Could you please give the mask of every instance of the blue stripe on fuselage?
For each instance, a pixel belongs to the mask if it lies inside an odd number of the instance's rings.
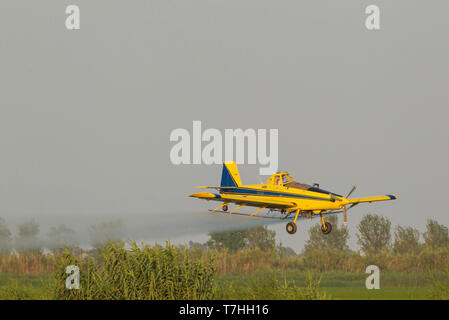
[[[330,199],[321,198],[310,196],[293,194],[280,192],[269,191],[250,189],[238,188],[234,188],[232,189],[225,189],[227,190],[222,192],[225,193],[246,194],[256,195],[269,196],[281,196],[292,197],[310,199],[315,200],[330,201]]]

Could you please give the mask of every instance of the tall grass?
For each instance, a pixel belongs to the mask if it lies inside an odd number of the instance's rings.
[[[247,274],[262,268],[284,270],[299,270],[303,271],[312,270],[318,272],[335,271],[339,271],[351,273],[364,273],[367,266],[372,264],[376,265],[383,271],[394,272],[423,273],[429,271],[435,272],[438,271],[442,272],[449,264],[449,248],[434,250],[424,250],[419,253],[412,253],[396,254],[391,251],[387,251],[365,255],[361,255],[357,252],[335,250],[313,250],[301,255],[292,257],[287,257],[281,254],[280,249],[276,249],[263,251],[259,249],[247,250],[243,250],[235,252],[229,252],[227,249],[221,250],[217,253],[217,270],[220,275],[236,273]]]
[[[259,269],[294,270],[299,270],[303,271],[312,270],[319,272],[338,271],[352,273],[364,273],[367,266],[373,264],[378,266],[382,271],[411,273],[442,272],[449,266],[449,248],[435,250],[425,249],[418,253],[406,253],[400,254],[389,251],[380,252],[375,254],[361,255],[357,252],[334,250],[313,250],[301,255],[288,257],[283,254],[282,249],[277,247],[269,250],[247,249],[234,252],[224,249],[217,251],[197,249],[176,248],[169,246],[168,250],[174,250],[182,255],[187,254],[190,261],[202,260],[207,261],[213,260],[218,275],[224,275],[237,273],[242,274],[247,274]],[[0,255],[0,273],[41,274],[46,274],[53,271],[62,255],[60,250],[53,254],[27,253]],[[101,259],[107,259],[105,253],[111,250],[106,247],[93,253],[88,254],[94,258],[99,255]],[[81,257],[89,252],[79,250],[70,252],[73,257]],[[142,255],[148,251],[149,247],[139,249]],[[84,259],[78,263],[85,263]],[[111,255],[118,252],[110,252]]]
[[[43,299],[50,299],[53,297],[51,285],[51,275],[16,274],[12,273],[0,273],[0,300],[20,300]]]
[[[430,291],[430,296],[432,299],[445,300],[449,300],[449,267],[445,272],[443,277],[441,278],[437,278],[433,273],[429,273]]]
[[[146,245],[139,247],[136,243],[132,243],[130,249],[126,249],[124,243],[116,244],[112,243],[100,249],[100,254],[97,258],[77,256],[66,250],[59,258],[55,274],[55,297],[59,299],[211,299],[214,293],[214,279],[216,272],[213,256],[208,259],[193,259],[188,249],[181,249],[168,244],[164,248],[159,246],[151,247]],[[79,267],[81,276],[79,289],[68,290],[65,286],[65,280],[68,276],[65,271],[68,265],[75,265]]]
[[[331,271],[339,271],[364,273],[367,265],[377,265],[382,271],[416,273],[421,273],[429,271],[444,271],[449,265],[449,248],[435,250],[430,250],[426,249],[419,253],[413,253],[396,254],[391,251],[385,251],[377,253],[372,253],[364,256],[356,252],[348,252],[336,250],[315,250],[307,254],[301,255],[299,259],[299,263],[300,269],[306,270]]]
[[[139,246],[134,242],[128,245],[111,243],[94,251],[66,250],[52,254],[23,253],[19,254],[0,255],[0,297],[15,297],[19,299],[30,299],[41,294],[41,298],[72,299],[272,299],[320,299],[327,298],[318,287],[351,287],[363,288],[366,277],[365,270],[367,265],[374,264],[380,267],[382,286],[401,287],[431,287],[429,297],[435,299],[449,299],[449,271],[444,272],[449,264],[449,248],[436,250],[425,249],[419,253],[408,253],[400,254],[389,251],[363,256],[356,252],[332,250],[314,250],[298,256],[287,257],[279,247],[269,250],[254,249],[231,252],[225,249],[217,251],[213,250],[191,249],[169,245],[151,247],[147,245]],[[46,286],[49,281],[47,277],[51,272],[54,276],[50,288],[43,291],[39,291],[43,285],[33,282],[32,286],[7,280],[19,274],[28,277],[46,277]],[[68,276],[65,272],[68,265],[75,265],[79,267],[81,274],[80,290],[68,290],[65,286],[65,281]]]
[[[31,252],[26,252],[18,254],[6,254],[0,255],[0,273],[13,273],[28,274],[39,275],[48,273],[54,270],[56,260],[53,255],[45,255],[41,253]]]
[[[312,272],[308,272],[305,279],[305,285],[302,287],[297,286],[294,281],[288,280],[286,276],[281,274],[281,279],[278,278],[280,274],[276,271],[263,270],[259,270],[246,277],[240,277],[232,279],[222,280],[217,283],[217,288],[215,298],[220,299],[259,300],[318,300],[329,299],[330,296],[319,290],[321,277]]]

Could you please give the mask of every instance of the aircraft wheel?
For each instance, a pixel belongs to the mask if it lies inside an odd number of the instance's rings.
[[[325,229],[323,225],[321,226],[321,230],[323,233],[324,234],[329,234],[332,230],[332,226],[329,222],[325,222]]]
[[[223,211],[226,211],[224,212],[228,211],[228,206],[226,205],[225,205],[222,207]]]
[[[297,230],[297,227],[295,223],[294,222],[290,222],[286,225],[286,229],[289,234],[295,234]]]

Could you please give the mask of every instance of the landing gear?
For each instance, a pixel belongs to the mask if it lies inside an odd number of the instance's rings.
[[[289,222],[286,226],[286,231],[290,234],[295,234],[297,230],[297,226],[295,222]]]
[[[328,234],[332,231],[332,226],[329,222],[325,222],[321,227],[321,229],[322,233],[327,235]]]
[[[226,211],[224,212],[228,211],[228,205],[225,205],[222,207],[223,211]]]

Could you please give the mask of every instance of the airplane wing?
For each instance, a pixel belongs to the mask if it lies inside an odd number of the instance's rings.
[[[387,195],[383,196],[379,196],[367,197],[358,198],[348,199],[348,204],[354,204],[366,202],[371,202],[382,201],[393,200],[397,199],[397,196],[395,195]]]
[[[216,186],[198,186],[195,188],[204,189],[218,189],[216,190],[223,189],[235,189],[235,187],[231,187],[227,186],[228,187]]]
[[[259,207],[274,208],[285,209],[296,206],[296,204],[292,202],[275,199],[265,199],[261,197],[255,197],[238,195],[222,194],[218,194],[205,192],[201,192],[190,195],[190,197],[193,197],[206,200],[210,200],[234,203],[242,205],[252,206]]]

